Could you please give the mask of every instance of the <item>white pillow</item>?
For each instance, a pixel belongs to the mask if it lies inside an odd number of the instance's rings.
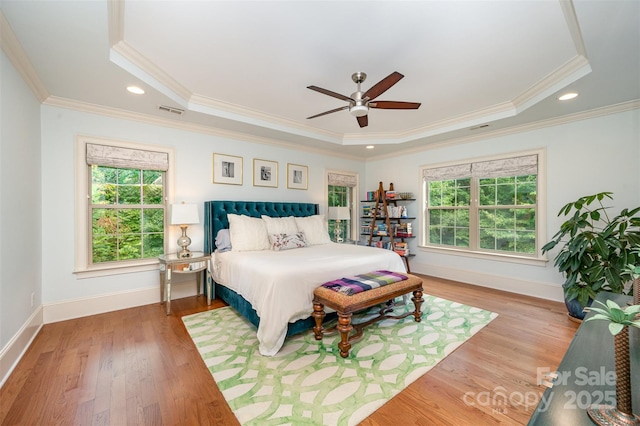
[[[267,232],[269,235],[274,234],[289,234],[287,235],[295,234],[299,231],[295,220],[293,216],[285,217],[272,217],[261,215],[262,219],[266,225]]]
[[[255,218],[243,215],[227,214],[229,224],[230,236],[232,251],[246,251],[269,250],[271,247],[266,227],[264,221],[259,218]]]
[[[312,215],[314,216],[302,217],[295,217],[295,221],[299,230],[304,233],[306,241],[308,245],[317,245],[331,243],[331,240],[328,231],[327,225],[324,218],[324,215]]]

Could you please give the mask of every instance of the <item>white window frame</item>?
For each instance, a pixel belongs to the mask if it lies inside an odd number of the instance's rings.
[[[78,135],[75,142],[75,262],[74,273],[80,278],[87,278],[127,273],[156,270],[158,266],[158,259],[144,259],[129,261],[124,264],[111,263],[107,264],[90,264],[91,236],[89,230],[89,210],[87,200],[91,198],[89,183],[89,167],[86,162],[86,144],[94,144],[167,153],[169,160],[169,167],[165,174],[165,249],[166,253],[168,235],[167,216],[169,201],[173,199],[174,165],[174,148],[170,147],[99,138],[90,136]]]
[[[469,257],[473,258],[541,266],[545,266],[548,261],[547,257],[538,249],[534,255],[527,255],[505,252],[493,252],[477,251],[465,248],[436,246],[427,244],[426,213],[427,215],[426,182],[423,177],[425,170],[429,169],[496,160],[500,160],[531,155],[538,155],[537,192],[536,237],[536,246],[541,247],[544,243],[546,236],[546,215],[547,211],[546,176],[546,149],[536,149],[527,151],[513,152],[507,154],[476,158],[444,163],[424,165],[419,168],[419,176],[421,188],[420,196],[421,212],[419,219],[419,247],[420,251]]]
[[[351,207],[351,214],[350,227],[351,239],[358,242],[360,238],[359,227],[359,218],[358,214],[359,210],[359,174],[356,172],[340,170],[328,169],[325,173],[325,184],[324,186],[325,190],[324,199],[325,219],[328,225],[328,197],[329,175],[331,173],[341,174],[354,177],[356,181],[356,185],[352,188]]]

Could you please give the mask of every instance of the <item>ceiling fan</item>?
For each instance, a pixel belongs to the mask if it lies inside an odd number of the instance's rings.
[[[373,101],[378,97],[398,82],[405,76],[398,72],[394,72],[377,83],[368,90],[363,93],[360,86],[365,80],[367,76],[365,72],[358,72],[353,74],[351,78],[357,85],[357,91],[348,96],[315,86],[308,86],[307,88],[348,102],[348,105],[308,117],[306,119],[311,119],[339,111],[348,109],[351,114],[356,117],[358,123],[361,128],[368,126],[368,115],[369,108],[386,109],[418,109],[422,103],[394,101]]]

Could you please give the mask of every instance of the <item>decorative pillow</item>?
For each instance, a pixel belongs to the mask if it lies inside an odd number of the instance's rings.
[[[262,219],[243,215],[229,214],[227,216],[229,221],[230,239],[232,251],[246,251],[269,250],[271,247],[265,223]]]
[[[303,232],[299,232],[294,234],[286,234],[282,233],[274,234],[269,234],[272,250],[276,251],[289,250],[289,249],[302,248],[307,246]]]
[[[314,216],[302,217],[294,217],[299,231],[303,232],[308,245],[318,245],[331,243],[331,240],[328,231],[327,225],[324,218],[324,215],[312,215]]]
[[[269,235],[274,234],[286,234],[290,235],[298,232],[298,228],[295,220],[293,216],[285,217],[271,217],[262,215],[262,220],[265,222],[267,231]]]
[[[229,229],[220,229],[217,234],[215,241],[216,248],[220,252],[230,251],[232,248]]]

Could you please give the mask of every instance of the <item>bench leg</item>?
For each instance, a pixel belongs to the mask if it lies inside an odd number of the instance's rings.
[[[314,300],[313,305],[313,311],[312,315],[315,320],[315,325],[313,329],[315,337],[315,340],[322,340],[323,330],[322,325],[325,315],[324,309],[324,305]]]
[[[424,301],[423,297],[423,293],[422,289],[417,290],[413,291],[413,295],[412,300],[414,303],[415,308],[414,315],[415,322],[421,322],[421,306]]]
[[[341,339],[340,343],[338,345],[340,352],[341,357],[346,358],[348,357],[351,346],[349,342],[349,335],[353,328],[351,324],[351,318],[352,314],[346,314],[338,312],[338,323],[337,328],[340,333]]]

